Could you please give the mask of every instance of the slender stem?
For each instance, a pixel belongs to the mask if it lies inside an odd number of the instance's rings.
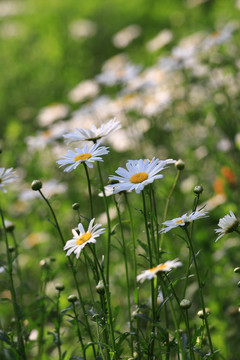
[[[214,360],[214,352],[212,343],[211,338],[210,331],[208,323],[207,316],[205,309],[204,296],[203,298],[202,284],[200,278],[200,276],[197,263],[195,254],[191,238],[188,231],[187,227],[184,227],[185,231],[187,235],[188,241],[192,254],[198,283],[200,299],[202,306],[203,314],[205,322],[207,334],[208,339],[211,353],[212,354]]]
[[[181,297],[185,298],[186,290],[188,285],[188,281],[190,273],[191,259],[191,251],[189,247],[188,261],[187,264],[187,271],[185,281],[183,293],[183,296]],[[199,201],[199,194],[196,194],[195,198],[194,199],[193,205],[192,212],[196,211],[197,206]],[[190,237],[192,238],[194,224],[194,220],[191,224]]]
[[[6,248],[7,259],[8,265],[8,271],[10,283],[10,290],[11,294],[14,313],[15,319],[16,319],[17,335],[18,352],[21,360],[25,360],[26,358],[25,347],[23,338],[22,323],[18,307],[16,294],[14,285],[12,269],[12,260],[11,255],[9,251],[9,247],[6,228],[5,226],[3,213],[1,208],[0,207],[0,211],[3,229],[4,237]]]
[[[163,222],[167,221],[166,220],[168,209],[169,203],[175,188],[181,171],[179,169],[177,172],[176,178],[175,176],[174,182],[169,194],[166,202],[164,211]],[[162,232],[161,235],[159,248],[162,249],[164,234],[164,232]]]
[[[91,220],[94,216],[93,215],[93,202],[92,198],[91,185],[90,179],[87,166],[84,161],[83,163],[87,179],[88,186],[88,190],[90,203],[90,210]]]
[[[84,360],[86,359],[85,349],[84,346],[80,330],[79,325],[78,318],[76,310],[75,304],[74,302],[72,303],[73,309],[73,313],[74,311],[75,318],[77,329],[78,338],[80,342],[82,348],[83,356]]]
[[[147,213],[146,203],[144,189],[142,192],[143,209],[145,224],[145,228],[147,239],[149,252],[150,268],[154,267],[153,266],[152,255],[152,251],[150,239],[148,224]],[[152,279],[151,282],[151,286],[152,306],[152,314],[153,320],[152,333],[153,338],[151,342],[150,353],[150,358],[152,358],[154,353],[155,327],[156,314],[155,309],[155,298],[154,283],[154,279]]]
[[[58,291],[57,300],[57,324],[56,328],[57,338],[57,346],[58,350],[59,360],[62,360],[61,343],[60,331],[61,323],[61,316],[59,312],[59,302],[61,291]]]
[[[117,202],[115,197],[114,196],[115,205],[117,210],[120,229],[121,234],[123,251],[125,268],[126,279],[127,289],[128,310],[128,315],[130,327],[130,332],[133,333],[132,319],[131,314],[131,308],[130,293],[130,289],[129,278],[128,269],[127,254],[125,241],[121,219],[120,210]],[[132,354],[131,354],[133,357],[133,336],[131,333],[131,350]]]
[[[173,319],[174,325],[176,332],[178,343],[183,360],[187,359],[186,358],[186,357],[183,347],[179,331],[179,327],[176,316],[175,310],[172,303],[171,295],[168,290],[168,288],[165,284],[164,280],[161,282],[164,289],[167,295],[170,308],[171,314]]]
[[[157,211],[156,200],[154,188],[153,184],[149,184],[151,185],[151,189],[152,201],[154,213],[155,218],[156,232],[157,240],[156,238],[157,244],[157,263],[159,263],[160,256],[159,241],[159,231],[158,216]]]
[[[170,285],[172,293],[174,296],[176,300],[180,310],[182,316],[185,322],[187,330],[188,337],[190,345],[191,345],[191,339],[191,335],[189,325],[188,311],[186,308],[185,312],[180,305],[180,302],[178,297],[172,284],[172,283],[169,278],[166,272],[165,276],[167,280],[169,285]],[[193,351],[191,346],[190,347],[190,354],[191,360],[195,358],[194,357]]]
[[[14,232],[15,231],[11,231],[10,233],[12,237],[14,243],[15,251],[16,263],[17,273],[19,278],[20,284],[20,290],[21,288],[20,295],[20,303],[22,307],[22,292],[24,288],[24,286],[22,276],[21,268],[19,264],[19,250],[18,252],[19,247],[17,243],[16,238]]]
[[[154,227],[153,222],[153,205],[151,193],[151,188],[149,193],[150,207],[150,225],[152,242],[154,249],[155,256],[157,264],[158,262],[159,264],[159,250],[155,241]]]
[[[96,255],[92,248],[90,248],[95,258],[101,274],[104,286],[104,290],[105,290],[107,304],[108,316],[108,323],[110,330],[112,346],[114,354],[115,356],[116,352],[115,338],[114,334],[113,321],[112,310],[111,305],[109,288],[105,278],[104,272],[101,265],[100,264]]]
[[[75,284],[77,291],[79,299],[83,312],[87,328],[91,342],[94,342],[93,337],[90,326],[88,320],[87,314],[85,308],[85,307],[81,294],[78,283],[76,273],[76,269],[75,271],[73,263],[70,257],[68,256],[67,258],[71,268],[74,279]],[[47,204],[51,212],[55,222],[55,225],[59,234],[61,240],[63,245],[65,245],[65,243],[59,224],[54,211],[50,203],[46,197],[43,194],[41,190],[39,190],[39,192],[42,197]],[[94,344],[92,345],[95,357],[96,357],[96,350]]]
[[[137,276],[137,268],[136,251],[136,242],[135,237],[134,226],[132,214],[130,205],[128,199],[127,193],[125,192],[124,191],[124,195],[125,201],[128,209],[129,219],[130,217],[131,234],[133,250],[133,256],[134,274],[134,288],[137,288],[136,280]]]
[[[188,337],[188,341],[189,345],[190,356],[191,360],[194,360],[195,359],[194,354],[192,347],[192,341],[190,329],[189,322],[188,310],[186,308],[185,312],[186,316],[185,315],[186,321],[186,325]]]
[[[109,282],[109,277],[110,263],[110,259],[111,241],[111,224],[109,212],[108,200],[105,193],[104,185],[101,171],[100,164],[101,163],[97,162],[97,165],[99,176],[101,187],[101,189],[103,193],[104,204],[107,217],[107,226],[108,230],[107,237],[108,235],[107,242],[106,263],[106,280],[108,284]]]

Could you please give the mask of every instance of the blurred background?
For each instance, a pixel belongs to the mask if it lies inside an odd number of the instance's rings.
[[[200,183],[204,189],[201,201],[211,213],[206,226],[197,228],[196,240],[204,255],[199,257],[204,269],[209,269],[207,290],[209,297],[209,305],[213,313],[214,341],[227,359],[237,360],[233,352],[239,351],[239,292],[236,287],[238,279],[233,270],[239,263],[239,239],[233,235],[214,244],[217,221],[231,209],[238,215],[239,204],[240,96],[240,0],[172,0],[168,2],[156,0],[101,0],[78,1],[72,0],[19,0],[15,1],[0,1],[0,125],[1,167],[15,167],[19,176],[17,183],[10,184],[7,196],[0,196],[8,218],[16,223],[17,238],[20,244],[19,260],[23,269],[23,279],[28,275],[22,294],[29,305],[32,293],[37,294],[41,274],[40,260],[50,254],[58,260],[53,266],[53,277],[63,281],[59,270],[65,261],[65,256],[55,238],[55,230],[48,221],[48,211],[30,186],[33,179],[43,180],[43,191],[51,200],[54,207],[61,218],[65,238],[69,239],[73,228],[78,220],[70,205],[77,200],[81,203],[82,214],[88,215],[86,181],[81,172],[67,174],[57,167],[56,160],[68,151],[61,135],[76,128],[87,128],[94,124],[98,125],[115,117],[122,122],[122,129],[105,140],[112,154],[104,160],[103,172],[106,183],[109,175],[114,173],[118,166],[124,166],[128,159],[151,158],[182,158],[186,165],[169,208],[170,219],[191,210],[194,196],[191,190]],[[169,169],[162,186],[157,191],[159,208],[163,208],[175,176],[175,169]],[[104,224],[104,208],[98,194],[97,174],[91,173],[98,219]],[[167,235],[167,249],[173,256],[186,257],[185,248],[171,244],[171,237]],[[115,293],[121,291],[124,281],[119,274],[120,265],[112,275],[116,285]],[[9,310],[4,301],[0,306],[6,315],[2,323],[7,327],[11,316]],[[3,299],[9,297],[4,280],[0,290]],[[132,195],[132,202],[139,208],[138,199]],[[33,318],[30,322],[30,331],[35,328]],[[142,222],[137,212],[135,221]],[[113,224],[116,215],[113,210],[112,216]],[[119,262],[118,253],[113,254]]]

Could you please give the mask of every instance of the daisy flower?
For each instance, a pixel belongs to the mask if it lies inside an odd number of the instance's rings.
[[[156,179],[159,179],[163,177],[163,175],[158,173],[166,168],[166,165],[175,163],[175,160],[170,159],[163,161],[154,158],[151,161],[147,159],[145,160],[142,159],[138,160],[129,160],[126,165],[127,170],[121,167],[116,170],[117,175],[112,175],[108,178],[111,180],[116,180],[120,182],[116,184],[107,185],[110,187],[114,188],[114,194],[123,191],[130,191],[134,190],[138,193],[143,190],[145,186],[151,183]]]
[[[215,229],[215,232],[219,235],[215,241],[216,242],[223,236],[236,230],[239,224],[239,222],[232,211],[230,211],[230,215],[228,214],[219,220],[218,227],[219,225],[220,229]]]
[[[103,225],[99,224],[93,225],[95,218],[94,218],[90,221],[87,232],[86,233],[83,226],[80,222],[78,225],[79,235],[78,232],[74,229],[72,229],[73,237],[73,239],[67,241],[67,242],[64,247],[64,250],[68,250],[66,254],[66,256],[68,256],[72,253],[76,254],[76,258],[78,259],[80,255],[81,251],[85,246],[86,245],[90,243],[96,243],[96,238],[105,233],[105,229],[100,227]]]
[[[168,220],[162,223],[166,226],[166,227],[160,230],[160,232],[164,232],[165,233],[176,227],[181,226],[185,226],[189,223],[194,221],[200,218],[207,217],[208,217],[208,213],[202,210],[198,211],[197,210],[188,215],[187,213],[181,216],[182,217],[175,218],[171,220]]]
[[[178,260],[180,259],[173,259],[175,260],[170,260],[165,262],[165,263],[157,265],[157,266],[150,269],[144,271],[139,275],[137,277],[137,281],[142,283],[144,281],[147,279],[150,280],[153,278],[155,278],[157,273],[160,272],[168,272],[175,268],[182,266],[182,263]]]
[[[82,141],[84,140],[97,142],[96,141],[112,133],[121,128],[121,123],[114,118],[108,122],[104,124],[103,124],[98,128],[94,125],[92,125],[91,129],[80,129],[76,128],[74,129],[75,131],[63,135],[63,136],[66,140],[65,141],[69,144],[76,141]]]
[[[63,170],[66,172],[70,172],[75,169],[80,164],[84,162],[89,168],[93,168],[93,162],[98,161],[103,161],[100,155],[105,155],[109,153],[108,148],[108,147],[103,146],[99,147],[99,143],[95,143],[92,147],[88,147],[88,145],[85,145],[82,149],[76,148],[75,147],[75,152],[72,150],[68,150],[68,151],[63,157],[62,155],[62,159],[57,161],[57,162],[60,166],[61,167],[65,165],[69,165]]]
[[[6,183],[10,183],[11,182],[16,178],[19,176],[13,174],[15,174],[15,171],[13,171],[13,168],[6,169],[4,168],[0,168],[0,190],[4,193],[8,192],[7,191],[4,187]]]

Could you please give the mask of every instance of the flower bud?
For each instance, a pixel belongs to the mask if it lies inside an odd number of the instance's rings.
[[[76,203],[72,204],[72,209],[74,210],[78,210],[80,208],[80,204],[79,203]]]
[[[197,314],[199,318],[204,319],[204,314],[203,310],[199,310]],[[209,308],[205,308],[205,312],[206,316],[209,316],[210,314],[210,309]]]
[[[100,294],[104,294],[105,291],[104,286],[103,280],[99,280],[98,284],[96,286],[96,291]]]
[[[14,252],[15,251],[15,247],[13,246],[9,246],[8,249],[10,253]]]
[[[63,284],[59,283],[55,285],[55,289],[59,291],[63,291],[65,287],[64,286]]]
[[[110,179],[108,180],[108,184],[117,184],[120,182],[118,180]]]
[[[37,191],[41,189],[42,187],[42,182],[39,180],[34,180],[31,185],[32,190]]]
[[[15,224],[12,222],[8,220],[4,220],[4,224],[7,232],[12,232],[15,228]]]
[[[200,194],[203,192],[203,188],[200,184],[199,186],[195,186],[193,191],[194,193],[199,195]]]
[[[77,296],[75,295],[70,295],[69,297],[68,295],[68,300],[71,304],[72,303],[76,302],[77,298]]]
[[[234,270],[235,273],[240,273],[240,267],[236,267]]]
[[[182,299],[184,300],[181,300],[180,304],[181,308],[185,309],[189,309],[191,307],[192,303],[191,301],[187,299]]]
[[[174,163],[176,164],[174,164],[177,169],[181,171],[185,168],[185,162],[181,159],[179,159],[179,160]]]
[[[237,284],[237,285],[240,289],[240,280]]]

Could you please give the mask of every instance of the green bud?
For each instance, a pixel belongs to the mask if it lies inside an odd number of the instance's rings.
[[[181,159],[179,159],[179,160],[174,163],[176,164],[174,164],[177,169],[181,171],[185,168],[185,162]]]
[[[96,291],[100,294],[104,294],[105,291],[104,286],[103,280],[99,280],[98,284],[96,286]]]
[[[15,251],[15,247],[13,246],[9,246],[8,251],[9,249],[10,254],[11,253]]]
[[[70,295],[69,297],[68,295],[68,300],[71,304],[72,303],[76,302],[77,298],[77,296],[75,295]]]
[[[12,232],[15,228],[15,224],[12,222],[8,220],[4,220],[4,224],[7,232]]]
[[[203,192],[203,188],[200,184],[199,186],[195,186],[193,191],[194,191],[195,194],[201,194]]]
[[[42,182],[39,180],[34,180],[31,185],[32,190],[37,191],[41,189],[42,187]]]
[[[74,210],[78,210],[80,208],[80,204],[79,203],[76,203],[72,204],[72,209]]]
[[[63,291],[65,287],[64,286],[64,285],[60,283],[55,285],[55,289],[59,291]]]
[[[197,314],[199,318],[204,319],[204,314],[203,310],[199,310]],[[209,308],[205,308],[205,312],[206,316],[209,316],[210,314],[210,309]]]
[[[191,307],[192,303],[191,301],[187,299],[183,299],[182,301],[181,299],[180,306],[184,309],[189,309]]]

